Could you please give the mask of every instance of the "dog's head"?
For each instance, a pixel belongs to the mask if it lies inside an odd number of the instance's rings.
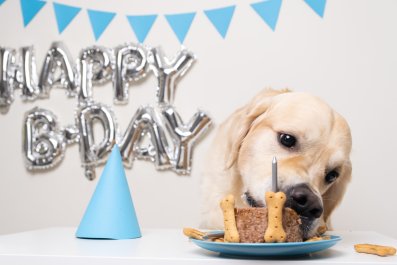
[[[242,191],[246,195],[245,200],[252,206],[265,206],[264,193],[271,190],[271,167],[272,159],[275,155],[278,160],[278,186],[280,190],[286,193],[288,198],[286,206],[293,208],[301,217],[303,224],[302,226],[305,238],[314,235],[319,225],[323,222],[327,222],[332,212],[341,200],[351,176],[351,170],[350,154],[352,142],[349,127],[345,119],[320,99],[306,93],[283,91],[265,90],[253,99],[248,105],[236,111],[227,122],[235,128],[229,131],[228,140],[229,151],[226,155],[226,168],[234,168],[241,177]]]

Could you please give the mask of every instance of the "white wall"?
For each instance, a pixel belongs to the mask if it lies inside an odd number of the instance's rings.
[[[184,118],[188,119],[199,107],[209,112],[217,125],[235,109],[246,102],[263,87],[283,88],[287,87],[300,91],[307,91],[322,97],[349,121],[353,135],[353,179],[343,203],[334,214],[334,229],[347,230],[373,230],[397,237],[397,230],[395,225],[397,202],[396,195],[397,177],[396,173],[397,127],[397,68],[396,1],[328,0],[324,18],[319,18],[302,0],[289,0],[283,2],[276,31],[272,32],[251,9],[246,1],[195,1],[159,0],[134,1],[120,0],[115,1],[63,0],[58,2],[90,8],[135,14],[188,12],[224,6],[236,3],[237,7],[226,40],[222,39],[202,13],[197,14],[184,45],[197,54],[199,60],[179,84],[175,104]],[[8,114],[0,116],[0,234],[42,227],[68,225],[77,226],[96,184],[85,179],[80,164],[77,144],[68,148],[63,162],[56,168],[48,172],[32,174],[24,168],[22,149],[22,126],[23,114],[34,106],[48,108],[57,114],[62,125],[72,124],[76,100],[66,98],[62,90],[52,90],[50,99],[25,103],[17,96]],[[202,164],[214,131],[195,149],[192,177],[179,177],[171,172],[157,172],[151,163],[137,161],[127,173],[141,227],[169,227],[198,226],[198,217],[200,169],[206,166]],[[0,8],[0,46],[16,47],[34,44],[40,65],[52,41],[63,40],[75,59],[81,49],[95,43],[87,15],[81,13],[60,36],[57,31],[52,5],[48,3],[27,28],[23,28],[18,0],[8,0]],[[154,102],[155,81],[152,77],[141,85],[133,88],[129,104],[125,106],[114,106],[112,102],[111,85],[94,89],[95,99],[113,106],[123,132],[138,105]],[[161,46],[170,57],[179,50],[180,45],[163,17],[159,17],[145,42],[150,45]],[[136,40],[124,16],[117,16],[97,44],[113,47],[128,41]]]

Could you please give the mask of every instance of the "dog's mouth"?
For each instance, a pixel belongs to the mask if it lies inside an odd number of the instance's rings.
[[[311,237],[315,234],[316,222],[317,224],[317,219],[309,218],[305,216],[298,214],[300,216],[301,222],[300,228],[301,230],[303,239],[305,240]],[[255,199],[253,195],[248,191],[244,193],[242,197],[246,204],[250,207],[256,208],[265,207],[265,205],[262,201]],[[285,206],[288,207],[288,205]]]
[[[265,207],[264,203],[257,200],[251,195],[249,191],[248,191],[244,193],[243,198],[247,204],[251,207]]]
[[[317,232],[315,228],[317,228],[316,222],[317,224],[317,219],[313,219],[300,215],[299,215],[301,219],[301,223],[300,228],[302,232],[303,239],[306,240],[312,237],[317,234]]]

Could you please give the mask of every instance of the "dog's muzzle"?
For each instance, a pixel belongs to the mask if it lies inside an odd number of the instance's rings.
[[[322,215],[323,211],[323,206],[321,198],[314,193],[307,184],[299,184],[286,189],[287,200],[284,206],[291,208],[296,211],[301,218],[301,229],[304,238],[308,238],[313,232],[312,230],[316,228],[317,219]]]
[[[307,184],[299,184],[286,189],[287,200],[285,206],[293,209],[302,217],[312,220],[319,218],[323,212],[323,205],[321,200],[310,188]]]

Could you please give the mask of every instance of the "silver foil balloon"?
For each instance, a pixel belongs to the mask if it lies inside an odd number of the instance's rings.
[[[80,133],[78,129],[75,125],[70,125],[68,126],[62,130],[63,136],[67,144],[71,144],[79,142],[80,137]]]
[[[45,169],[50,168],[58,164],[63,158],[65,151],[66,143],[62,132],[60,131],[56,117],[51,111],[36,107],[26,113],[24,121],[23,140],[23,146],[27,168],[31,170],[38,169]]]
[[[80,134],[79,137],[79,148],[81,160],[83,165],[86,169],[86,177],[89,179],[95,179],[95,174],[94,167],[104,162],[106,158],[107,153],[110,152],[113,145],[116,139],[116,131],[114,115],[109,108],[102,104],[94,103],[79,107],[77,111],[76,120],[77,128]],[[98,144],[94,138],[94,123],[97,119],[102,125],[104,132],[103,138]]]
[[[7,112],[14,98],[13,92],[14,90],[13,84],[15,75],[14,67],[16,59],[15,56],[15,50],[7,48],[0,48],[0,68],[1,66],[0,73],[0,112],[3,113]]]
[[[187,71],[191,66],[195,60],[194,54],[186,50],[180,51],[170,63],[166,58],[165,58],[160,49],[154,47],[151,51],[149,59],[151,66],[151,68],[154,73],[156,77],[158,82],[157,89],[157,99],[159,104],[172,104],[174,100],[176,87],[178,81]]]
[[[193,148],[198,139],[204,134],[211,125],[211,120],[208,115],[201,111],[199,111],[190,119],[189,123],[185,125],[179,115],[173,107],[170,106],[163,110],[163,114],[175,145],[174,152],[174,170],[179,174],[185,175],[190,174],[191,168]]]
[[[15,50],[0,47],[0,111],[8,109],[13,100],[14,89],[21,89],[23,98],[33,101],[37,97],[48,97],[53,87],[60,87],[66,90],[67,94],[78,98],[78,106],[75,113],[75,123],[60,129],[55,116],[51,111],[39,108],[35,108],[26,113],[24,123],[24,133],[23,146],[28,169],[43,169],[55,166],[62,160],[67,145],[78,143],[82,165],[85,169],[85,176],[91,180],[95,178],[95,168],[104,162],[116,141],[119,142],[121,154],[127,166],[132,166],[133,159],[143,159],[153,161],[157,170],[171,169],[180,174],[190,174],[194,146],[211,125],[211,120],[204,112],[198,111],[187,124],[183,122],[173,105],[178,80],[188,71],[195,60],[194,54],[182,49],[170,63],[159,49],[151,49],[135,44],[125,44],[113,50],[104,47],[92,46],[81,51],[76,67],[72,66],[72,60],[65,46],[60,42],[54,42],[45,58],[38,84],[34,51],[32,47],[23,47],[18,58]],[[117,140],[117,126],[115,116],[110,108],[94,101],[92,87],[113,81],[115,103],[128,103],[128,88],[147,75],[152,70],[157,78],[157,107],[146,106],[140,107],[133,116],[123,136]],[[102,137],[97,137],[98,129],[104,132]],[[98,122],[103,127],[97,128]]]
[[[114,58],[113,51],[108,48],[100,46],[95,46],[83,49],[80,55],[80,60],[85,60],[92,64],[92,85],[101,85],[106,83],[112,80],[113,70]]]
[[[139,108],[131,120],[129,125],[119,145],[121,154],[127,166],[131,168],[134,158],[148,159],[152,160],[155,164],[156,169],[163,170],[171,168],[172,166],[169,156],[167,152],[168,145],[164,130],[164,126],[161,121],[161,119],[152,106],[146,106]],[[150,146],[142,146],[144,137],[149,137],[151,144]]]
[[[115,66],[113,82],[114,90],[114,102],[120,104],[124,104],[128,102],[128,90],[134,81],[137,81],[146,76],[148,68],[147,55],[147,51],[142,46],[134,44],[129,44],[115,48],[115,52],[116,59],[115,62]]]
[[[28,46],[30,47],[25,47],[21,48],[21,67],[17,74],[17,83],[15,84],[15,88],[20,88],[22,91],[22,98],[25,100],[35,100],[39,94],[40,90],[38,84],[38,77],[36,67],[36,63],[33,46]]]
[[[78,63],[79,81],[79,86],[80,90],[79,95],[79,102],[92,99],[92,85],[101,85],[105,84],[112,79],[113,71],[114,60],[114,56],[112,50],[104,47],[98,46],[94,46],[82,50]]]
[[[93,65],[91,64],[86,60],[79,60],[77,69],[80,74],[78,78],[79,88],[78,101],[80,105],[83,105],[87,103],[92,101],[93,92],[92,89],[92,75]]]
[[[39,95],[42,97],[49,97],[50,89],[54,87],[58,87],[66,89],[66,94],[71,97],[77,94],[77,85],[75,79],[75,74],[73,66],[71,57],[65,45],[61,42],[53,42],[51,47],[47,53],[43,65],[40,77],[39,86],[41,90]]]

